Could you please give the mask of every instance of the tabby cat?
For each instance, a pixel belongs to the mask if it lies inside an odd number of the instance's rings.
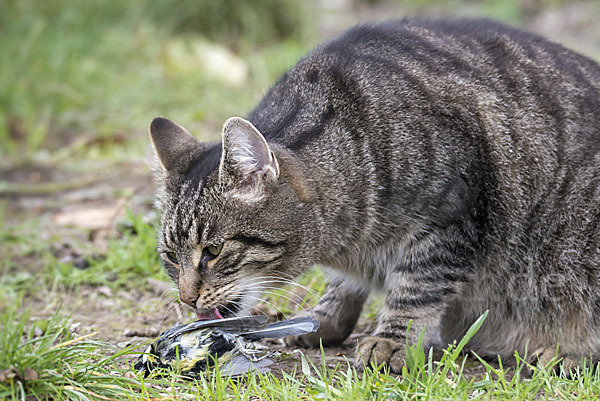
[[[508,357],[517,349],[544,360],[553,357],[558,343],[560,355],[572,364],[600,356],[600,66],[591,60],[540,37],[485,19],[437,20],[409,19],[356,26],[312,51],[281,77],[247,118],[232,117],[225,122],[220,143],[201,143],[182,127],[160,116],[152,121],[149,132],[160,164],[158,205],[163,214],[158,247],[168,273],[178,285],[180,299],[205,319],[247,314],[263,293],[316,265],[325,266],[331,281],[313,315],[321,322],[319,331],[289,341],[306,347],[341,343],[352,332],[370,290],[386,292],[376,331],[358,342],[357,363],[384,362],[397,373],[404,363],[406,336],[412,343],[423,329],[427,347],[442,347],[459,338],[484,311],[489,310],[488,318],[469,345],[480,354]]]

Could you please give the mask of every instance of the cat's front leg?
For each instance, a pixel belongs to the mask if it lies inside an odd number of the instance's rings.
[[[360,340],[357,349],[355,362],[357,367],[370,366],[375,362],[379,365],[386,364],[393,373],[400,373],[405,363],[405,344],[416,344],[422,331],[424,331],[423,347],[427,350],[430,346],[441,345],[440,332],[440,323],[447,304],[457,291],[457,284],[441,280],[437,282],[428,282],[420,277],[411,277],[404,273],[393,273],[388,279],[387,293],[384,306],[379,315],[379,324],[373,336],[365,337]],[[410,329],[407,334],[407,329],[411,320]]]
[[[326,289],[317,306],[309,313],[302,313],[305,315],[310,315],[319,321],[320,326],[317,332],[297,337],[290,337],[285,340],[288,345],[299,345],[305,347],[319,347],[322,342],[323,346],[341,344],[353,330],[361,313],[363,305],[368,296],[368,290],[340,276],[333,276],[330,280]]]

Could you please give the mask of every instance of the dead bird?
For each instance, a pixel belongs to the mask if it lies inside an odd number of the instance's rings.
[[[267,338],[281,338],[314,332],[320,327],[317,320],[307,317],[296,318],[266,325],[268,319],[265,315],[209,320],[200,320],[184,325],[177,325],[163,332],[146,350],[139,358],[134,367],[137,371],[143,371],[146,375],[158,368],[166,368],[178,364],[182,375],[195,376],[218,363],[222,374],[233,377],[242,375],[253,370],[266,373],[273,362],[268,358],[273,352],[258,349],[252,342]]]

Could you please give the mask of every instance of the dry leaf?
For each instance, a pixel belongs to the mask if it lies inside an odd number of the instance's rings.
[[[118,201],[111,205],[99,204],[85,205],[55,214],[53,218],[54,223],[63,226],[74,226],[89,229],[105,229],[111,226],[111,225],[118,216],[124,212],[122,206]]]
[[[136,379],[137,377],[135,373],[131,371],[128,371],[123,374],[123,377],[132,379]]]
[[[151,278],[147,278],[146,280],[149,285],[151,286],[152,290],[156,295],[161,296],[168,291],[170,291],[174,288],[172,283],[171,282],[167,282],[160,280]]]
[[[0,382],[8,383],[12,382],[15,378],[19,379],[20,376],[19,373],[14,366],[11,365],[9,369],[0,370]]]
[[[38,373],[36,371],[29,367],[26,367],[24,373],[24,380],[27,381],[33,380],[37,380],[39,377]]]

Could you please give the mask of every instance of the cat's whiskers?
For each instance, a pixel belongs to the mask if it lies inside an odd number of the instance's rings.
[[[299,300],[300,301],[304,301],[306,299],[295,293],[283,290],[279,287],[265,286],[261,286],[261,290],[263,290],[263,294],[269,294],[278,297],[282,297],[287,299],[292,302],[296,303],[298,305]],[[295,299],[285,295],[286,292],[295,297]],[[273,291],[268,291],[270,290],[275,290]]]
[[[285,298],[291,302],[296,306],[296,311],[307,311],[306,307],[304,306],[308,306],[308,311],[312,311],[312,306],[311,306],[305,302],[299,302],[291,298],[273,291],[264,291],[264,294],[272,295],[277,297],[281,297]],[[300,301],[304,301],[306,300],[298,298]]]
[[[265,293],[265,290],[270,290],[268,289],[279,291],[280,293],[271,292],[272,295],[281,296],[286,298],[291,301],[295,302],[293,299],[285,295],[286,293],[291,295],[295,297],[296,299],[300,300],[304,300],[305,298],[293,292],[288,289],[281,287],[273,286],[269,286],[263,285],[271,283],[268,281],[244,285],[239,287],[237,291],[242,291],[251,288],[253,289],[260,288],[261,292]]]
[[[260,301],[263,302],[275,309],[278,313],[285,317],[287,316],[287,314],[283,312],[280,308],[273,304],[265,300]],[[245,308],[252,309],[254,305],[249,305],[248,303],[242,302],[241,300],[232,302],[238,305],[243,309]],[[266,316],[269,316],[265,311],[259,310],[260,313]]]
[[[221,307],[225,309],[235,317],[237,318],[240,317],[238,313],[236,311],[232,310],[228,307],[225,305],[221,305]]]
[[[282,271],[277,273],[281,275],[286,277],[281,277],[283,279],[287,282],[291,284],[299,286],[304,289],[308,291],[317,292],[312,289],[301,284],[297,281],[297,277],[295,277],[288,273]],[[276,276],[275,276],[271,276],[275,277],[280,278]],[[266,277],[270,277],[270,276],[264,276]]]
[[[249,288],[256,289],[258,286],[263,294],[272,295],[276,297],[282,297],[293,303],[296,306],[297,310],[303,311],[307,310],[306,306],[308,306],[309,312],[313,308],[306,302],[306,297],[303,297],[282,286],[282,287],[268,286],[264,284],[291,284],[309,291],[306,292],[314,296],[319,300],[320,296],[316,291],[308,289],[305,287],[289,280],[274,276],[260,276],[249,278],[243,285],[239,285],[235,291],[239,293]],[[260,301],[266,301],[261,296]],[[286,293],[294,297],[294,298],[286,295]],[[276,290],[277,292],[266,290]]]
[[[320,297],[320,294],[314,290],[307,287],[301,284],[291,280],[274,276],[260,276],[256,277],[251,277],[247,279],[251,282],[245,284],[254,284],[254,280],[265,280],[270,280],[269,283],[281,283],[285,285],[289,285],[300,288],[317,297]]]
[[[172,315],[172,311],[173,312],[177,315],[177,321],[181,321],[182,319],[182,314],[180,308],[179,310],[179,305],[182,305],[181,304],[178,299],[172,299],[167,305],[167,312],[163,317],[159,323],[160,324],[162,324],[168,317]]]
[[[165,289],[160,293],[159,300],[161,301],[165,298],[166,294],[170,293],[170,291],[175,291],[177,295],[179,294],[179,290],[172,287],[170,288]],[[175,299],[178,299],[178,295],[177,298]]]
[[[296,307],[297,311],[307,311],[306,305],[308,307],[308,311],[312,310],[312,306],[308,305],[305,301],[305,299],[298,295],[285,289],[279,287],[265,286],[260,286],[261,294],[272,295],[276,297],[280,297],[284,298],[293,303]],[[241,286],[235,289],[238,290],[229,294],[228,293],[228,297],[236,298],[236,296],[239,296],[244,290],[251,286]],[[283,314],[280,308],[276,306],[272,303],[261,297],[256,300],[268,304],[279,310],[277,311]],[[297,298],[295,299],[284,294],[286,291],[290,294]],[[251,309],[255,305],[249,305]],[[256,284],[251,287],[256,287]],[[276,291],[269,291],[274,290]]]
[[[320,295],[315,291],[287,278],[271,275],[265,275],[267,276],[239,277],[232,283],[223,287],[226,292],[220,296],[221,300],[216,302],[217,306],[226,310],[234,316],[239,316],[239,311],[234,311],[226,305],[233,304],[238,305],[244,308],[251,309],[255,306],[237,299],[243,297],[247,290],[260,288],[261,294],[266,295],[270,295],[286,299],[294,305],[298,311],[306,311],[307,309],[312,310],[312,306],[306,303],[306,298],[301,296],[285,287],[287,285],[299,288],[320,299]],[[256,297],[257,301],[270,305],[280,313],[284,314],[282,310],[277,306],[261,297]],[[196,313],[197,309],[187,304],[178,302],[191,312]],[[161,299],[169,291],[179,292],[178,288],[167,288],[161,295]],[[178,301],[174,300],[171,303],[174,310]],[[278,286],[267,285],[265,284],[275,284]],[[267,315],[264,311],[260,313]],[[236,286],[235,282],[239,283]]]
[[[251,304],[247,302],[243,302],[244,298],[242,295],[244,291],[244,288],[239,287],[235,289],[237,291],[233,291],[227,296],[235,299],[229,303],[231,303],[239,305],[243,308],[250,310],[254,309],[255,304]],[[280,314],[286,315],[279,307],[261,297],[254,297],[256,301],[267,304],[271,306],[277,310]],[[265,292],[262,287],[261,289],[260,294],[266,293]],[[292,298],[286,297],[292,302],[296,303]],[[267,315],[265,312],[261,311],[261,313]],[[275,289],[280,289],[275,287],[271,287]],[[236,301],[235,298],[240,298]]]

